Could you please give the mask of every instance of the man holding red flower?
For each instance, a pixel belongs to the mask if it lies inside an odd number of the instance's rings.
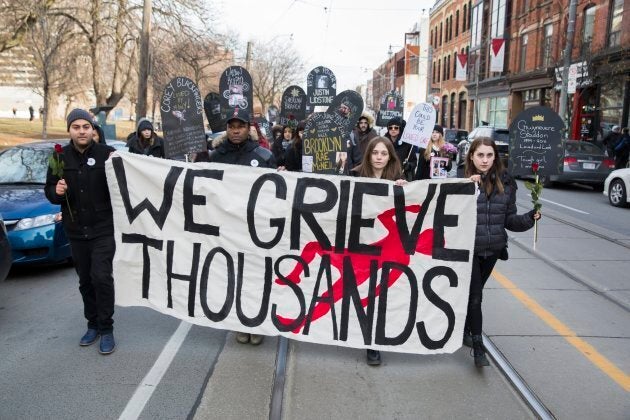
[[[84,314],[87,320],[87,331],[79,342],[80,346],[90,346],[101,336],[99,350],[100,354],[111,354],[115,348],[113,332],[114,292],[112,265],[115,248],[112,207],[105,172],[105,162],[114,149],[102,143],[95,143],[92,136],[94,129],[92,117],[86,110],[74,109],[67,116],[67,128],[71,139],[68,145],[62,147],[56,144],[54,154],[50,159],[45,189],[46,196],[51,203],[61,205],[63,226],[70,243],[76,270],[79,276],[79,288],[84,304]]]

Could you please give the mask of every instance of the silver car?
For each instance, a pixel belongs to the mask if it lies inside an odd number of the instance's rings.
[[[594,144],[585,141],[567,140],[564,147],[565,151],[563,161],[563,165],[558,175],[553,175],[542,179],[543,185],[550,186],[554,183],[578,183],[590,185],[596,190],[603,191],[605,179],[614,168],[615,164],[614,160],[608,157],[601,148]]]

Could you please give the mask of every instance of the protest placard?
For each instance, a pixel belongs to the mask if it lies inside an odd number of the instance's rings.
[[[319,65],[310,71],[307,76],[307,113],[313,112],[315,106],[327,106],[331,104],[333,99],[336,95],[336,78],[333,72],[329,69]]]
[[[430,103],[419,103],[412,109],[409,120],[401,137],[402,141],[416,146],[421,148],[425,148],[431,136],[435,125],[436,115],[435,109]]]
[[[234,114],[235,108],[244,109],[253,117],[253,88],[251,76],[247,70],[240,66],[231,66],[224,70],[219,79],[219,87],[221,94],[221,108],[223,116],[230,116]]]
[[[314,113],[307,119],[302,141],[302,171],[307,172],[337,174],[343,171],[343,167],[347,159],[347,144],[342,130],[335,120],[335,116],[328,113]]]
[[[385,127],[390,119],[397,117],[403,120],[404,100],[401,94],[397,91],[389,91],[381,97],[381,100],[376,120],[376,125],[379,126]]]
[[[476,198],[474,184],[464,179],[418,182],[396,187],[395,182],[366,178],[318,175],[209,163],[184,163],[119,152],[105,163],[114,216],[116,251],[113,265],[117,306],[145,306],[194,324],[332,345],[414,353],[453,352],[461,346],[467,307],[476,222]]]
[[[341,128],[344,140],[345,138],[346,140],[356,125],[363,111],[364,105],[363,99],[358,92],[351,90],[345,90],[334,97],[326,112],[327,113],[333,115],[334,122]]]
[[[294,121],[296,125],[300,121],[304,120],[306,116],[306,94],[302,88],[296,85],[292,85],[285,89],[281,98],[280,125],[289,125],[290,121]]]
[[[210,127],[213,133],[217,133],[226,130],[225,116],[222,116],[221,112],[220,95],[214,92],[210,92],[212,93],[208,93],[204,99],[204,111]]]

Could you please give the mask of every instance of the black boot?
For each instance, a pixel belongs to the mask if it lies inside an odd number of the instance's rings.
[[[472,348],[473,346],[472,336],[470,331],[465,329],[464,328],[463,341],[463,345],[467,347]]]
[[[489,366],[489,362],[486,356],[485,351],[483,344],[482,335],[472,335],[472,344],[474,359],[475,366],[479,368],[485,366]]]
[[[373,366],[377,366],[381,364],[381,358],[380,353],[378,350],[374,350],[368,349],[367,352],[367,364]]]

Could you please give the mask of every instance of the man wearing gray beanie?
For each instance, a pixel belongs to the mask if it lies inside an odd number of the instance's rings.
[[[111,146],[93,141],[94,126],[91,114],[81,109],[74,109],[67,115],[67,127],[71,141],[65,146],[56,145],[49,165],[45,189],[46,196],[51,203],[61,205],[63,226],[70,243],[73,259],[79,278],[79,289],[84,303],[84,314],[87,320],[87,331],[80,340],[80,346],[90,346],[100,337],[99,353],[110,354],[116,349],[113,333],[114,293],[112,265],[115,248],[112,207],[105,172],[105,162],[115,150]]]

